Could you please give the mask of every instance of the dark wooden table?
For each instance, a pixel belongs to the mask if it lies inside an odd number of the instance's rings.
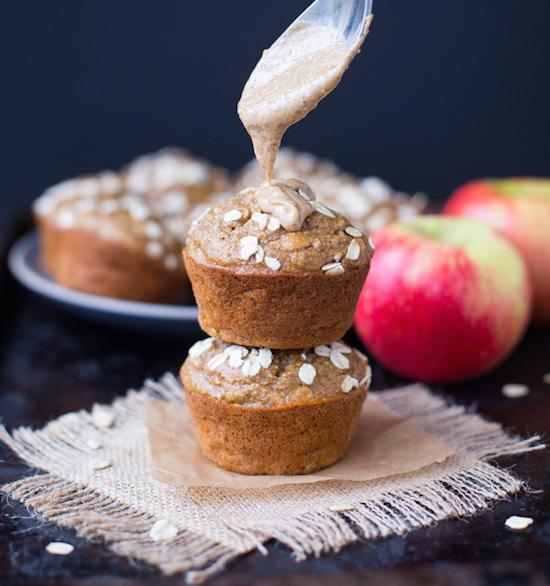
[[[284,546],[270,543],[268,558],[255,552],[241,559],[210,583],[218,585],[316,585],[337,583],[341,586],[365,584],[386,586],[447,584],[452,585],[538,586],[550,583],[550,456],[546,450],[503,462],[529,483],[533,491],[510,501],[495,504],[494,509],[467,520],[452,520],[400,537],[354,544],[340,553],[295,565]],[[20,425],[39,426],[66,412],[89,407],[96,401],[108,402],[147,377],[156,377],[168,370],[176,371],[193,339],[184,337],[165,339],[146,332],[138,333],[107,328],[63,314],[45,302],[25,292],[7,275],[4,250],[19,230],[6,238],[0,268],[0,415],[9,429]],[[113,585],[168,585],[184,583],[182,577],[162,578],[156,570],[144,564],[114,556],[102,543],[90,544],[70,532],[31,516],[19,503],[0,501],[0,584]],[[543,384],[542,376],[550,370],[550,332],[531,331],[511,358],[493,374],[474,382],[444,389],[459,403],[476,405],[481,413],[522,434],[547,433],[550,429],[550,385]],[[34,473],[0,445],[0,484]],[[512,513],[534,517],[534,525],[522,534],[506,531],[502,523]],[[63,559],[45,554],[44,546],[51,540],[67,540],[76,545],[75,553]],[[500,387],[509,381],[529,384],[532,392],[528,397],[513,400],[502,397]],[[374,388],[397,384],[398,380],[375,366]]]

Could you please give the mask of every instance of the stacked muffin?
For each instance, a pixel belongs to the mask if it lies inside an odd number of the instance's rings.
[[[339,340],[351,325],[356,302],[369,268],[373,250],[371,242],[341,215],[317,201],[308,186],[296,179],[248,189],[205,212],[190,229],[183,256],[199,309],[200,326],[212,337],[194,344],[180,373],[197,437],[204,453],[219,466],[245,474],[306,474],[330,465],[342,456],[351,440],[372,375],[366,357]]]

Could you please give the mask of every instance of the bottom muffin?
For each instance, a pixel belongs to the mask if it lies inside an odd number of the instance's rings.
[[[302,351],[274,351],[227,344],[221,341],[209,338],[194,345],[181,369],[181,377],[199,445],[207,457],[223,468],[244,474],[265,475],[289,475],[310,473],[333,464],[343,456],[352,438],[371,379],[371,371],[366,357],[340,341]]]

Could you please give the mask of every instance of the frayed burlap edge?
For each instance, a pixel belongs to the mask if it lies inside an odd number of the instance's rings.
[[[168,575],[206,566],[205,577],[222,569],[228,561],[245,553],[214,542],[196,533],[186,530],[180,531],[175,539],[167,543],[155,543],[148,535],[156,519],[148,513],[144,513],[79,484],[65,480],[50,474],[40,474],[5,485],[0,489],[11,498],[20,502],[31,511],[61,526],[75,530],[77,534],[89,540],[104,539],[115,553],[145,561],[159,568]]]
[[[338,512],[326,510],[281,518],[266,525],[242,528],[250,545],[232,548],[189,530],[181,530],[172,542],[156,543],[148,536],[154,517],[82,485],[49,473],[29,477],[3,486],[0,490],[32,511],[89,539],[104,539],[115,553],[149,562],[166,574],[186,572],[187,583],[198,583],[219,572],[233,559],[256,548],[266,554],[263,543],[274,538],[289,547],[298,562],[310,556],[337,551],[361,537],[371,539],[404,533],[420,527],[426,527],[446,518],[472,515],[491,506],[494,501],[506,498],[525,487],[524,483],[508,471],[488,462],[494,458],[523,453],[543,448],[538,435],[525,439],[506,433],[500,426],[432,394],[422,384],[376,393],[382,402],[400,416],[412,418],[429,432],[453,447],[458,454],[443,463],[409,475],[394,477],[371,483],[360,483],[361,497],[357,498],[357,483],[352,483],[350,510]],[[60,419],[37,431],[21,427],[10,434],[0,426],[0,439],[28,464],[42,470],[49,470],[51,449],[70,449],[65,437],[60,437]],[[147,399],[182,400],[180,385],[172,374],[167,374],[158,382],[148,380],[140,391],[132,391],[111,405],[118,418],[142,418]],[[73,431],[76,417],[89,420],[90,414],[84,411],[64,417]],[[329,482],[317,490],[331,490]],[[53,423],[57,426],[54,434],[48,432]]]

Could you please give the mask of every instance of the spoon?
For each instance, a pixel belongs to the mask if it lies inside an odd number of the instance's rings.
[[[372,0],[315,0],[263,54],[244,87],[238,106],[238,113],[252,140],[256,157],[263,169],[268,183],[271,181],[273,168],[283,135],[289,127],[305,117],[337,86],[352,60],[360,50],[372,20]]]
[[[332,26],[338,30],[343,36],[347,48],[353,50],[362,37],[366,26],[368,25],[367,21],[372,13],[372,6],[373,0],[315,0],[292,24],[289,28],[291,28],[300,22],[307,22],[319,25]]]

